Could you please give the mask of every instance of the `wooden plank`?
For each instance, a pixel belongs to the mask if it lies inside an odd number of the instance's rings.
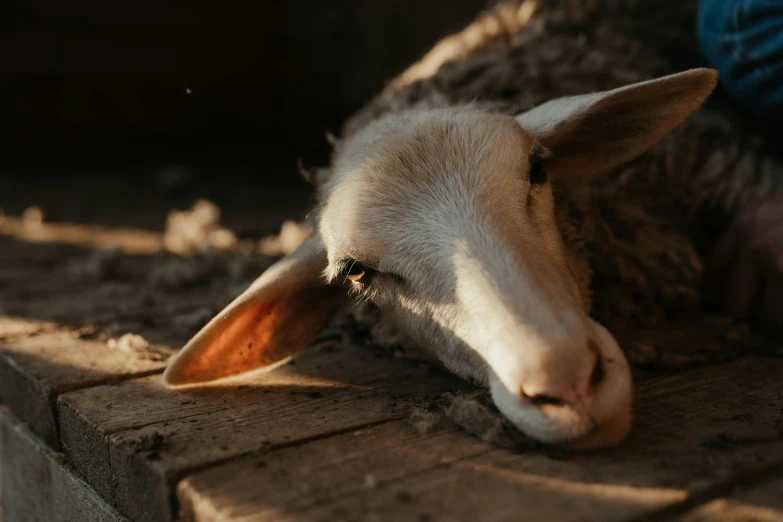
[[[192,520],[240,521],[293,520],[520,520],[629,520],[686,500],[691,495],[728,480],[740,472],[783,460],[783,440],[778,430],[783,402],[783,359],[755,358],[669,377],[652,379],[639,384],[636,393],[636,421],[630,440],[616,449],[590,453],[551,456],[535,452],[515,454],[487,447],[448,425],[436,434],[406,434],[401,426],[382,426],[361,435],[351,433],[258,457],[246,457],[185,476],[177,488],[182,513]]]
[[[748,490],[742,490],[730,495],[716,499],[700,507],[677,519],[681,522],[746,522],[750,521],[763,522],[783,522],[783,475]]]
[[[128,520],[109,505],[85,482],[64,463],[62,456],[47,448],[44,442],[31,433],[6,409],[0,408],[0,520],[34,522],[49,522],[53,521],[74,522],[88,521],[95,522],[120,522]]]
[[[387,351],[350,345],[323,351],[311,348],[286,366],[234,385],[177,393],[163,389],[159,376],[136,379],[108,386],[99,386],[64,394],[58,400],[58,417],[64,451],[77,470],[118,508],[135,519],[154,521],[171,519],[172,486],[182,475],[243,455],[267,451],[271,448],[296,445],[308,441],[405,417],[413,405],[430,400],[444,391],[464,386],[463,382],[450,375],[413,361],[396,358]]]
[[[282,449],[208,469],[183,480],[177,489],[182,520],[242,521],[251,520],[293,520],[301,512],[337,498],[351,498],[373,488],[378,488],[439,466],[447,466],[469,457],[487,454],[492,448],[479,440],[456,433],[451,429],[436,428],[426,433],[418,433],[407,420],[401,420],[320,440],[300,446]],[[238,481],[236,472],[247,473]]]
[[[53,448],[59,448],[56,419],[52,408],[56,397],[63,392],[98,384],[162,371],[172,350],[157,346],[138,352],[109,347],[106,342],[78,338],[79,332],[72,328],[56,327],[49,323],[22,319],[4,318],[0,324],[0,394],[14,413]]]

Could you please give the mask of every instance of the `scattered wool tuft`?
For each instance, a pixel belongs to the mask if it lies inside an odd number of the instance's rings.
[[[36,206],[33,206],[26,208],[22,215],[23,227],[29,231],[40,229],[43,225],[44,219],[44,214],[41,208]]]
[[[364,486],[369,489],[374,489],[377,485],[377,480],[373,474],[367,474],[364,478]]]
[[[210,201],[204,200],[198,200],[190,210],[180,211],[171,211],[167,218],[163,241],[165,249],[170,252],[181,255],[190,255],[211,250],[231,250],[237,246],[237,239],[233,232],[220,226],[220,209]]]
[[[444,394],[445,398],[450,399],[449,405],[445,408],[445,412],[448,417],[467,432],[483,441],[504,449],[515,451],[540,448],[541,444],[527,437],[519,431],[506,419],[502,415],[493,404],[488,392],[484,391],[476,391],[470,393]]]
[[[127,333],[116,339],[108,339],[107,346],[111,349],[115,349],[134,354],[140,358],[152,361],[165,361],[171,354],[166,348],[158,347],[154,349],[145,338],[137,334]]]
[[[128,333],[123,335],[118,339],[109,339],[107,342],[108,348],[117,349],[131,353],[146,350],[149,346],[149,342],[141,336],[136,334]]]
[[[428,411],[422,408],[417,407],[412,410],[409,416],[408,421],[415,431],[422,434],[433,431],[442,417],[441,415],[435,412]]]
[[[305,225],[294,221],[286,220],[282,224],[279,234],[266,237],[261,240],[259,244],[259,252],[268,256],[279,256],[286,255],[292,252],[308,238],[312,233],[312,229]]]

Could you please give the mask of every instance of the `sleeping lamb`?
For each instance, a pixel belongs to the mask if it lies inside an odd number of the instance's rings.
[[[310,343],[330,318],[354,296],[378,308],[384,320],[433,353],[450,371],[487,387],[498,410],[523,433],[542,442],[578,448],[604,447],[622,442],[631,427],[631,378],[628,362],[611,332],[597,320],[611,313],[630,320],[642,313],[648,321],[660,320],[671,301],[694,303],[699,269],[698,242],[682,227],[680,216],[654,214],[662,208],[678,208],[671,201],[701,206],[707,195],[694,198],[688,188],[709,178],[715,170],[691,174],[702,165],[662,164],[643,173],[651,158],[678,159],[677,136],[660,142],[700,107],[716,86],[716,72],[698,68],[600,91],[556,97],[528,109],[524,101],[547,95],[525,96],[526,79],[531,89],[542,91],[541,72],[513,57],[520,52],[535,53],[535,39],[550,36],[565,48],[582,46],[577,37],[556,32],[557,22],[537,23],[529,1],[510,11],[495,11],[451,39],[462,46],[427,73],[427,59],[401,77],[346,126],[345,134],[337,143],[331,167],[317,175],[319,202],[312,215],[315,233],[294,252],[276,263],[205,327],[180,351],[163,376],[168,387],[199,385],[254,370],[273,368]],[[471,67],[478,64],[491,74],[501,66],[505,77],[482,97],[471,91]],[[641,189],[654,171],[660,184],[673,178],[689,180],[662,190],[671,196],[665,205]],[[713,182],[712,198],[720,202],[722,183]],[[448,83],[462,73],[463,82]],[[610,262],[615,276],[606,276]]]

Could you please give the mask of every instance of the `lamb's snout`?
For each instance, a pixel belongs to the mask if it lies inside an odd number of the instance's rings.
[[[493,399],[502,413],[524,433],[543,442],[564,445],[577,448],[591,448],[615,445],[622,441],[630,430],[631,410],[631,378],[627,362],[612,336],[602,327],[588,318],[584,329],[588,334],[574,334],[556,341],[540,337],[529,340],[513,363],[494,369],[490,382]]]

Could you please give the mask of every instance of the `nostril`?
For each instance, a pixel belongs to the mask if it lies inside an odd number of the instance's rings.
[[[600,351],[596,343],[591,339],[588,343],[588,349],[595,354],[595,360],[593,368],[590,374],[590,377],[588,383],[588,391],[593,394],[598,387],[603,381],[605,377],[604,367],[602,358],[600,354]]]
[[[524,395],[528,402],[537,406],[549,405],[562,406],[567,404],[566,401],[556,397],[544,395],[536,395],[532,396]]]
[[[520,390],[522,398],[529,403],[537,406],[550,405],[562,406],[567,404],[567,401],[561,398],[552,395],[542,394],[535,394],[531,395],[527,393],[526,393],[524,389]]]
[[[599,389],[607,377],[603,358],[599,346],[595,340],[589,338],[583,346],[575,345],[563,358],[555,357],[547,360],[538,371],[532,372],[519,388],[519,398],[526,403],[537,407],[552,406],[562,407],[569,406],[579,409],[591,408],[592,401],[598,394]]]

